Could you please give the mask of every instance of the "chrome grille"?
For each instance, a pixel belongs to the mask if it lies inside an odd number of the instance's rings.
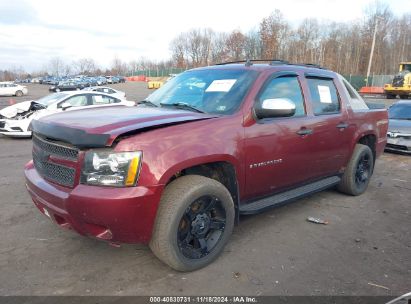
[[[71,147],[67,147],[62,144],[49,141],[33,134],[33,162],[36,169],[39,174],[48,180],[64,186],[72,187],[74,186],[76,169],[58,163],[50,162],[50,156],[70,160],[76,163],[79,151],[79,150]]]

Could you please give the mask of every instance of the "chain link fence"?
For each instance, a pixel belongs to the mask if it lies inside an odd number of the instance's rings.
[[[126,76],[138,76],[157,77],[167,77],[171,74],[178,74],[185,71],[185,69],[181,68],[169,68],[165,69],[145,69],[141,70],[129,71]]]
[[[381,87],[385,86],[384,85],[384,84],[391,83],[394,76],[395,75],[373,75],[368,77],[368,86]],[[357,91],[362,87],[367,86],[367,78],[366,76],[358,75],[343,75],[348,81]]]

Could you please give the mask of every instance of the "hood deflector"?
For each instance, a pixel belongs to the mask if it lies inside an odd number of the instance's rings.
[[[73,128],[66,125],[60,125],[57,120],[56,123],[46,122],[39,120],[33,120],[31,127],[32,131],[45,137],[69,143],[81,149],[84,148],[102,148],[111,146],[116,139],[124,135],[133,134],[144,131],[148,129],[152,129],[161,128],[173,125],[180,124],[192,121],[196,121],[208,119],[216,117],[217,116],[201,115],[188,115],[190,116],[174,117],[165,117],[160,120],[144,121],[146,122],[137,123],[116,128],[106,133],[96,134],[98,133],[88,133],[86,130],[78,128]]]

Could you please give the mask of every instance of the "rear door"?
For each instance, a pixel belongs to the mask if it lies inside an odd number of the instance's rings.
[[[336,86],[337,79],[330,76],[318,75],[310,73],[306,75],[306,95],[311,107],[312,119],[310,124],[312,145],[310,156],[312,161],[311,168],[314,177],[321,177],[335,174],[341,171],[345,164],[348,155],[350,151],[350,140],[353,136],[352,131],[355,129],[350,126],[348,114]]]
[[[246,195],[245,199],[254,197],[267,195],[298,184],[310,179],[312,175],[309,156],[310,134],[305,134],[310,119],[307,115],[303,94],[300,83],[301,78],[296,72],[280,72],[272,75],[267,81],[258,95],[255,102],[261,102],[266,99],[279,98],[286,98],[294,102],[296,106],[296,112],[294,116],[290,117],[263,119],[245,128],[246,177]]]

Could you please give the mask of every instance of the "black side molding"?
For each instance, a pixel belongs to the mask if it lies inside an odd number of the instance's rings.
[[[281,206],[292,201],[326,189],[331,187],[339,183],[341,179],[339,176],[332,176],[299,187],[297,188],[280,193],[246,204],[240,205],[240,214],[255,214],[266,210],[275,207]]]

